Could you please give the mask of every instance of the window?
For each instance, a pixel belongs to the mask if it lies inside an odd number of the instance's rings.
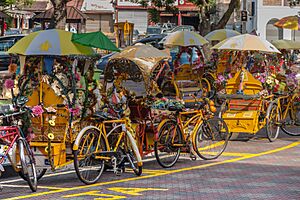
[[[14,40],[1,40],[0,43],[0,51],[6,51],[11,47],[14,45]]]

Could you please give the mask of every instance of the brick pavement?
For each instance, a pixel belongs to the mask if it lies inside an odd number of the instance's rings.
[[[105,173],[100,182],[93,186],[85,186],[77,180],[76,175],[73,173],[60,176],[47,177],[41,180],[39,190],[32,199],[126,199],[212,199],[229,200],[236,199],[240,200],[265,199],[300,199],[300,156],[299,158],[300,147],[299,138],[288,138],[284,137],[273,143],[263,139],[253,139],[247,142],[231,141],[226,151],[227,154],[214,161],[205,161],[201,160],[193,161],[182,159],[172,169],[163,169],[157,165],[156,161],[145,164],[145,172],[142,177],[136,177],[131,173],[126,173],[119,177],[110,172]],[[0,199],[11,197],[33,195],[23,182],[14,182],[8,184],[17,186],[22,185],[25,187],[5,187],[0,194]],[[41,188],[42,186],[47,187],[57,187],[63,189]],[[48,191],[52,192],[49,194],[40,195]],[[283,149],[287,146],[292,144],[291,148]],[[265,154],[257,154],[262,152],[268,152]],[[117,180],[124,180],[122,183]],[[234,162],[227,162],[229,160]]]

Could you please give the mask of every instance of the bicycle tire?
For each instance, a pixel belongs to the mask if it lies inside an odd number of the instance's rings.
[[[39,181],[45,174],[47,170],[48,169],[41,169],[41,171],[38,171],[38,169],[36,169],[37,181]],[[20,170],[19,175],[19,176],[25,180],[26,182],[26,178]]]
[[[266,124],[266,129],[267,137],[270,142],[272,142],[276,140],[279,134],[280,128],[279,123],[280,117],[280,113],[278,109],[277,110],[278,105],[275,103],[271,103],[268,107],[267,111]]]
[[[198,128],[193,138],[193,144],[194,150],[200,158],[201,158],[205,160],[210,160],[218,158],[224,151],[225,150],[227,145],[230,138],[230,134],[228,132],[228,128],[224,120],[218,117],[216,117],[203,121],[203,122]],[[212,147],[213,151],[209,152],[210,147]],[[216,128],[216,130],[212,130],[212,128]],[[222,148],[217,148],[220,147]]]
[[[205,75],[204,74],[204,78],[210,83],[210,90],[209,94],[210,94],[208,98],[213,99],[216,95],[217,91],[216,88],[215,79],[209,74]]]
[[[212,87],[211,89],[211,85],[209,81],[210,80],[205,79],[207,78],[202,78],[201,81],[201,85],[202,89],[206,89],[207,90],[206,93],[206,97],[210,99],[212,98],[213,94],[211,94],[212,90],[211,92]]]
[[[20,158],[20,162],[22,167],[21,172],[22,173],[30,188],[33,192],[36,192],[37,190],[37,177],[36,172],[35,163],[31,149],[30,150],[29,145],[25,139],[21,138],[19,140],[18,138],[18,143]]]
[[[135,142],[134,144],[134,139],[132,138],[130,139],[128,134],[130,134],[131,133],[127,133],[127,139],[130,141],[125,141],[127,147],[126,150],[126,155],[129,162],[131,166],[131,167],[136,175],[139,176],[142,174],[142,165],[138,165],[139,160],[141,160],[141,157],[137,146]]]
[[[85,130],[84,129],[84,133],[81,136],[79,143],[78,150],[73,151],[74,157],[74,166],[76,173],[78,177],[83,183],[88,184],[93,184],[97,182],[100,178],[103,172],[104,168],[104,163],[105,161],[100,159],[96,159],[93,151],[95,150],[99,142],[101,143],[99,143],[101,150],[105,151],[106,149],[105,140],[104,138],[100,136],[100,132],[97,129],[93,128],[89,128]],[[99,141],[99,137],[101,137],[100,139]]]
[[[171,120],[167,121],[165,121],[163,125],[161,127],[158,132],[158,140],[154,142],[154,150],[156,159],[160,166],[164,168],[169,168],[175,165],[179,158],[181,150],[179,147],[172,147],[170,143],[170,139],[163,137],[167,137],[173,130],[171,130],[175,128],[175,134],[174,138],[176,141],[176,135],[178,135],[177,137],[178,143],[181,143],[181,136],[179,132],[179,130],[180,130],[175,121]],[[162,155],[165,153],[171,153],[171,156]],[[165,158],[171,158],[170,161],[169,161]],[[172,158],[172,154],[174,155]]]
[[[281,129],[287,134],[291,136],[300,136],[300,102],[294,102],[291,109],[290,109],[287,117],[284,121],[281,126]]]

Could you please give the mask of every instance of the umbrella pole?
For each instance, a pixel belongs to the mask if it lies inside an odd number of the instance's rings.
[[[41,65],[40,74],[40,78],[39,76],[40,84],[40,90],[39,99],[39,103],[42,104],[42,99],[43,95],[42,97],[43,90],[42,92],[43,88],[42,74],[43,70],[43,58],[41,55],[41,63],[40,67]],[[43,115],[41,115],[41,125],[43,128]]]

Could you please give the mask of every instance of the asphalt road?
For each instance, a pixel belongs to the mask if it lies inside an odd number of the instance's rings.
[[[265,139],[262,132],[254,137],[247,141],[230,141],[225,153],[216,160],[210,161],[201,160],[200,158],[195,161],[191,161],[188,155],[182,156],[179,161],[173,168],[167,169],[161,168],[151,156],[144,164],[143,176],[137,177],[129,169],[120,176],[116,176],[113,172],[105,172],[99,182],[93,185],[85,185],[78,180],[74,171],[70,170],[46,174],[40,181],[37,193],[32,193],[26,183],[18,177],[0,179],[0,181],[4,188],[0,193],[0,199],[93,199],[201,199],[222,199],[226,200],[239,199],[245,200],[260,199],[300,199],[300,137],[289,137],[282,133],[279,139],[272,143]]]

